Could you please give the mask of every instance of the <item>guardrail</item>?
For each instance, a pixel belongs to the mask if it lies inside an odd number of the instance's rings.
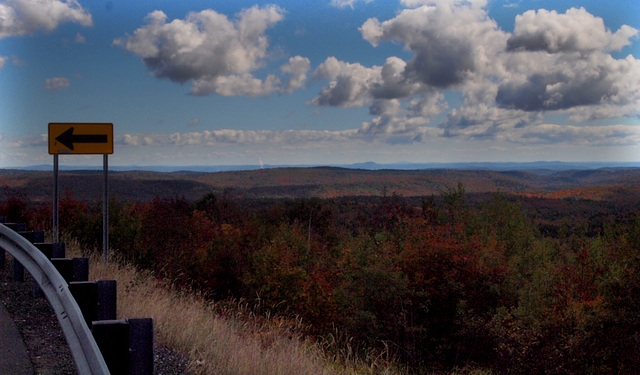
[[[95,375],[110,374],[109,370],[101,352],[89,328],[77,303],[69,290],[68,284],[45,255],[25,238],[0,223],[0,249],[6,251],[22,264],[32,276],[45,295],[53,309],[64,333],[80,375],[89,374]]]

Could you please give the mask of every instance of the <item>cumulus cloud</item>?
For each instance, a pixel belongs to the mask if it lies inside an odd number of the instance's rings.
[[[628,26],[623,26],[615,34],[605,29],[602,19],[592,16],[583,9],[573,8],[563,14],[541,10],[537,12],[528,11],[517,19],[514,34],[508,41],[508,54],[503,55],[502,62],[505,74],[496,94],[496,102],[500,107],[531,111],[561,111],[572,114],[572,120],[600,119],[622,116],[637,116],[640,112],[640,61],[631,55],[623,59],[615,59],[609,52],[630,44],[630,38],[639,32]]]
[[[305,87],[306,80],[307,78],[307,74],[311,67],[310,60],[306,58],[300,56],[296,56],[289,59],[289,62],[281,67],[282,72],[290,75],[287,85],[286,92],[290,93],[298,89]]]
[[[284,11],[275,5],[261,7],[256,6],[242,11],[233,19],[209,9],[190,14],[184,19],[168,20],[164,12],[157,10],[146,16],[146,25],[135,30],[133,34],[114,40],[115,44],[141,57],[143,62],[154,76],[182,83],[192,81],[191,93],[195,95],[208,95],[214,93],[226,96],[244,95],[255,96],[267,95],[276,91],[291,91],[302,86],[306,75],[304,58],[296,57],[283,67],[283,71],[292,75],[287,88],[282,88],[281,80],[274,75],[268,75],[262,79],[255,76],[254,72],[263,66],[268,55],[268,41],[265,31],[283,19]]]
[[[70,87],[70,82],[67,78],[63,77],[56,77],[52,78],[46,79],[43,85],[45,89],[49,90],[56,91]]]
[[[623,59],[615,59],[610,53],[630,44],[639,31],[626,25],[613,32],[605,28],[603,20],[590,14],[584,8],[572,8],[562,14],[547,10],[529,11],[517,17],[513,34],[500,30],[485,10],[486,1],[438,0],[402,0],[405,9],[389,20],[368,19],[359,29],[363,38],[375,46],[390,41],[400,44],[414,55],[406,61],[397,57],[389,57],[383,66],[368,66],[328,58],[313,72],[313,78],[329,81],[309,104],[344,107],[368,106],[374,118],[362,125],[358,131],[362,135],[389,136],[393,134],[400,140],[408,142],[435,136],[496,139],[510,133],[516,138],[533,134],[530,126],[540,126],[548,113],[569,114],[569,121],[578,121],[640,116],[640,61],[631,55]],[[444,91],[459,92],[462,99],[461,105],[450,109],[437,128],[428,125],[439,114],[448,109],[442,95]],[[576,137],[599,133],[599,127],[574,129],[567,127]],[[557,134],[547,139],[559,139],[557,127],[536,127],[538,134]]]
[[[314,79],[330,81],[328,87],[323,88],[318,96],[310,101],[311,105],[348,107],[356,107],[369,105],[373,100],[382,99],[403,99],[422,92],[428,89],[420,83],[405,79],[403,75],[406,65],[404,61],[396,57],[389,57],[383,66],[366,67],[358,63],[349,63],[338,60],[334,57],[329,57],[317,68],[313,74]]]
[[[570,8],[563,14],[559,14],[554,10],[550,11],[543,9],[537,11],[531,10],[516,16],[515,22],[514,33],[507,42],[508,48],[512,50],[545,51],[550,53],[580,51],[611,51],[618,50],[630,43],[630,38],[638,34],[638,30],[626,25],[622,26],[617,32],[613,33],[605,27],[603,19],[592,15],[583,8]]]
[[[322,79],[330,81],[329,86],[322,89],[321,94],[310,101],[310,105],[333,106],[348,108],[368,105],[371,100],[371,89],[374,84],[381,81],[381,67],[376,66],[368,68],[358,63],[349,63],[337,60],[335,57],[329,57],[317,68],[313,75],[313,79]]]
[[[8,59],[8,57],[4,56],[0,56],[0,68],[1,70],[4,66],[4,65]]]
[[[484,2],[452,1],[405,1],[404,4],[415,8],[403,10],[393,19],[382,22],[375,18],[368,19],[360,28],[363,38],[375,46],[384,41],[393,41],[404,45],[407,50],[413,52],[414,56],[407,64],[403,74],[407,78],[436,88],[447,88],[461,83],[470,75],[483,70],[500,51],[506,40],[506,34],[498,29],[496,22],[491,20],[480,6]]]
[[[9,36],[19,36],[27,34],[32,34],[40,30],[51,31],[55,29],[60,23],[67,22],[71,22],[78,23],[84,26],[92,26],[92,20],[91,14],[81,7],[77,0],[8,0],[0,4],[0,39]]]
[[[587,57],[572,55],[564,56],[557,58],[539,57],[538,61],[549,60],[550,65],[544,65],[528,70],[524,80],[516,79],[504,82],[499,88],[496,98],[497,103],[505,107],[511,107],[529,111],[556,110],[611,103],[609,104],[623,105],[631,100],[637,103],[640,92],[638,87],[629,87],[629,79],[633,82],[640,83],[640,61],[633,58],[617,60],[608,55],[595,52]]]

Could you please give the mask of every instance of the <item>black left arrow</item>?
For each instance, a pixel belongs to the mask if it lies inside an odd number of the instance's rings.
[[[59,142],[71,150],[74,150],[74,143],[107,143],[108,139],[107,135],[102,134],[92,135],[94,134],[88,135],[84,134],[80,135],[76,134],[76,135],[73,134],[74,128],[73,126],[66,131],[54,139]]]

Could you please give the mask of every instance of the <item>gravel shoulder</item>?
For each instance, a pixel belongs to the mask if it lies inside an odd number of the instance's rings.
[[[76,375],[77,371],[72,356],[61,328],[53,311],[46,298],[37,298],[32,295],[33,280],[29,274],[25,271],[25,282],[18,282],[13,280],[12,258],[7,254],[5,268],[0,267],[0,301],[14,320],[18,329],[24,340],[35,374],[50,375]],[[155,344],[155,375],[169,375],[188,374],[187,370],[188,358],[165,347]]]

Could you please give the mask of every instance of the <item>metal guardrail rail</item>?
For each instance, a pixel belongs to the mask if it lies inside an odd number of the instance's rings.
[[[101,352],[83,317],[81,310],[69,290],[67,283],[46,256],[31,243],[20,235],[4,225],[0,224],[0,248],[6,251],[22,264],[34,278],[44,293],[53,309],[61,326],[76,364],[79,374],[103,375],[110,374]]]

